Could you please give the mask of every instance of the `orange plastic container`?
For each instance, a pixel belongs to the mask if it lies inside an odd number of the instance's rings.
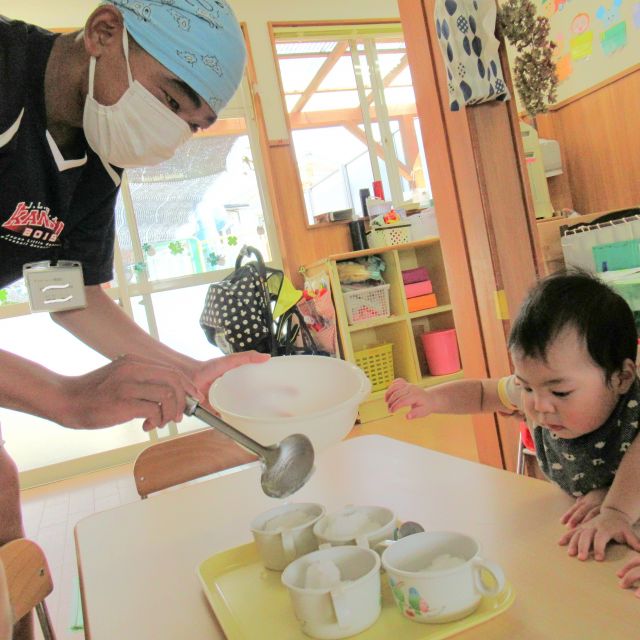
[[[432,308],[437,306],[437,301],[436,294],[432,293],[431,294],[423,295],[407,299],[407,303],[409,312],[413,312],[427,309]]]

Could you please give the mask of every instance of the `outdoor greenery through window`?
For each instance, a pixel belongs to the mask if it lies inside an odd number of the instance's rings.
[[[116,212],[117,230],[126,276],[129,282],[140,281],[142,274],[152,281],[203,273],[232,267],[239,249],[246,243],[258,248],[267,261],[271,258],[260,194],[251,149],[242,118],[233,118],[224,128],[224,134],[195,137],[182,146],[172,159],[157,166],[127,171],[127,184],[118,201]],[[127,189],[130,195],[138,237],[132,240],[130,218],[126,215]]]
[[[275,28],[275,47],[309,223],[327,221],[327,213],[348,209],[361,216],[360,189],[370,188],[374,180],[382,180],[385,197],[398,207],[410,201],[426,207],[432,198],[405,46],[400,24],[342,25],[332,26],[280,26]]]

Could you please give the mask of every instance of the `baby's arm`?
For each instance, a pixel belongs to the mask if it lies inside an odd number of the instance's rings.
[[[563,535],[558,544],[567,545],[569,555],[576,556],[581,560],[587,559],[592,548],[596,560],[604,560],[606,545],[612,540],[619,543],[625,543],[636,551],[640,551],[640,540],[631,527],[640,518],[640,436],[637,436],[623,457],[612,484],[600,508],[600,513],[596,516]]]
[[[640,554],[630,561],[621,569],[616,574],[620,579],[619,586],[622,588],[632,588],[637,583],[640,585]],[[635,597],[640,598],[640,586],[635,591]]]
[[[406,406],[410,408],[406,416],[409,419],[421,417],[434,413],[447,414],[462,414],[489,413],[499,411],[504,411],[505,407],[500,400],[498,392],[498,380],[489,379],[461,380],[443,384],[424,389],[403,379],[397,378],[386,391],[385,398],[390,412],[394,413],[399,409]]]
[[[608,489],[596,489],[576,499],[574,505],[561,517],[561,523],[566,524],[568,528],[573,529],[580,524],[588,521],[597,516],[600,512],[601,506],[607,494]]]

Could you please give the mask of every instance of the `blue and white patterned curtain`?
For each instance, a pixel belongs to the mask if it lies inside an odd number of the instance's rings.
[[[436,30],[447,72],[450,107],[453,112],[465,106],[492,100],[509,100],[509,93],[503,76],[498,53],[499,42],[495,36],[495,30],[497,10],[495,0],[436,0],[435,7]]]

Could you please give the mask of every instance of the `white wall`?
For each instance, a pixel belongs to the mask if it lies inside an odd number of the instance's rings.
[[[258,86],[264,109],[268,135],[271,140],[288,139],[285,113],[280,95],[268,26],[268,22],[397,18],[399,14],[396,0],[288,0],[232,0],[231,4],[240,20],[247,24],[258,81]],[[98,2],[94,0],[67,0],[63,2],[52,0],[0,0],[0,14],[12,18],[21,19],[47,28],[60,27],[80,27]]]
[[[0,0],[0,14],[8,17],[22,20],[48,28],[81,26],[93,8],[99,4],[98,0],[65,0],[61,2],[54,0],[23,0],[19,2],[15,0]]]

